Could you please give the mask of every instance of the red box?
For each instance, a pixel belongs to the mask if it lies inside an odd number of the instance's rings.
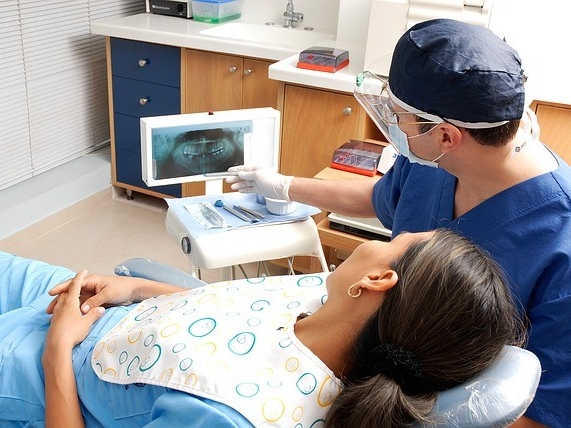
[[[343,68],[349,64],[349,51],[340,49],[316,46],[303,50],[299,55],[299,60],[296,67],[300,68],[333,73]]]

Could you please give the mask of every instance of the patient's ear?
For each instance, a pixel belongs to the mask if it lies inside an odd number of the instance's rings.
[[[363,287],[368,289],[374,291],[384,292],[392,288],[398,281],[398,274],[393,270],[387,270],[382,273],[377,275],[372,275],[370,274],[365,277]]]

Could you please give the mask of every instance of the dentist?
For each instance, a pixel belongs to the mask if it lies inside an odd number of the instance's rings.
[[[400,153],[393,167],[379,180],[330,181],[281,175],[270,169],[249,166],[233,167],[240,175],[227,178],[234,190],[259,193],[268,197],[297,201],[349,216],[376,217],[396,236],[403,231],[418,232],[444,227],[457,231],[487,250],[506,272],[514,295],[529,321],[529,341],[526,347],[539,357],[544,371],[535,397],[526,414],[513,426],[522,427],[571,427],[571,333],[571,167],[539,141],[539,128],[533,113],[525,108],[524,75],[517,52],[486,28],[451,20],[439,19],[416,24],[401,37],[395,48],[388,81],[366,71],[357,77],[356,97],[371,118]]]

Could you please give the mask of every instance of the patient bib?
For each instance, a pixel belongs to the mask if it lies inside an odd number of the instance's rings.
[[[213,284],[196,289],[149,299],[141,303],[97,344],[93,352],[92,367],[101,379],[118,384],[145,383],[168,387],[215,400],[230,406],[240,412],[256,426],[289,427],[315,427],[320,426],[329,407],[342,388],[342,384],[326,366],[295,337],[293,329],[298,315],[303,312],[312,313],[320,307],[326,297],[325,274],[314,275],[273,277]]]

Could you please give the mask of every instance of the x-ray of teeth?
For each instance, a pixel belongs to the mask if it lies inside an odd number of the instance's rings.
[[[222,124],[218,123],[216,128],[208,129],[196,129],[192,126],[187,126],[152,129],[152,147],[155,179],[162,179],[183,176],[226,171],[229,167],[244,164],[244,135],[252,132],[252,121],[241,121]]]

